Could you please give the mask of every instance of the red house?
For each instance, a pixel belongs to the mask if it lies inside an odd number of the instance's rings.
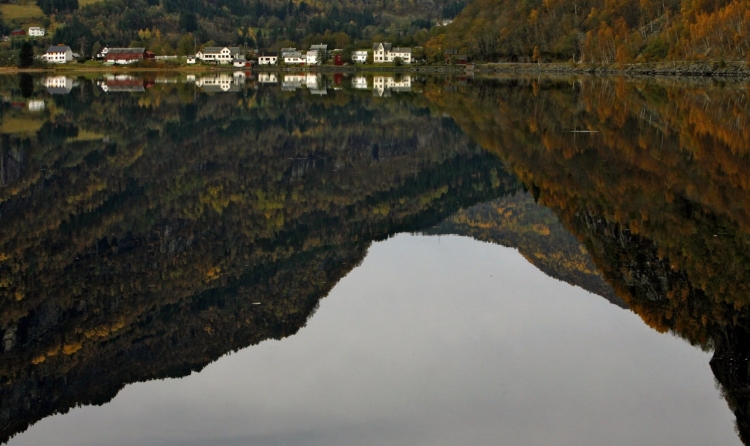
[[[110,48],[106,55],[106,59],[108,62],[112,62],[120,64],[127,64],[147,59],[154,59],[154,53],[145,50],[145,48]]]
[[[26,31],[23,29],[17,29],[12,31],[11,30],[10,36],[13,37],[17,37],[24,36],[26,35]]]

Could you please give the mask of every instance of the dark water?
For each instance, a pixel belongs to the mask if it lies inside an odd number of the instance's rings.
[[[385,444],[740,444],[748,435],[748,281],[750,233],[748,95],[745,85],[675,80],[426,78],[412,75],[354,76],[248,75],[0,78],[0,336],[0,435],[14,445]]]

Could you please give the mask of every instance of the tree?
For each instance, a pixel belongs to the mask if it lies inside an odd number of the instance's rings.
[[[18,66],[21,68],[26,68],[30,67],[33,63],[34,59],[34,51],[32,45],[28,41],[24,42],[19,51],[19,59]]]
[[[540,50],[538,46],[534,46],[532,56],[532,61],[536,62],[539,64],[541,64],[541,59],[542,59]]]

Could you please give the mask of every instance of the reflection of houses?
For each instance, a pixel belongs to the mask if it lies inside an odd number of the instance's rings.
[[[144,92],[147,87],[152,85],[151,83],[145,80],[126,75],[119,75],[115,76],[110,76],[104,81],[99,84],[103,91],[109,93],[115,93],[126,92],[130,93],[135,92]]]
[[[207,47],[195,54],[196,58],[201,60],[204,62],[214,62],[222,64],[229,64],[240,55],[240,47]]]
[[[405,75],[398,78],[391,76],[373,76],[373,95],[377,97],[385,97],[390,96],[391,92],[410,92],[412,81],[411,76]]]
[[[144,48],[109,48],[106,54],[106,58],[107,62],[112,62],[118,64],[128,64],[140,61],[146,59],[150,59],[154,58],[153,53],[149,52]]]
[[[352,53],[352,62],[357,63],[365,63],[367,62],[368,52],[367,50],[357,50]]]
[[[352,87],[355,89],[360,89],[365,90],[369,88],[368,86],[367,77],[365,76],[354,76],[352,79]]]
[[[300,87],[306,82],[306,74],[289,74],[283,76],[281,87],[283,91],[293,91]]]
[[[401,59],[402,62],[406,64],[410,64],[412,60],[412,52],[411,48],[404,48],[392,47],[392,43],[375,43],[373,46],[373,63],[393,63],[397,59]]]
[[[274,54],[275,55],[266,55],[260,56],[258,57],[258,61],[259,65],[273,65],[277,64],[278,60],[278,56]]]
[[[321,76],[315,73],[301,73],[299,74],[287,74],[283,76],[281,87],[283,91],[293,91],[304,86],[308,88],[312,94],[321,95],[327,95],[327,89]]]
[[[277,74],[273,73],[259,73],[257,78],[259,83],[264,84],[274,84],[278,82]]]
[[[37,112],[45,110],[45,102],[42,100],[32,100],[28,102],[28,107],[29,111],[33,112]]]
[[[320,75],[313,73],[308,73],[306,77],[306,86],[312,94],[319,95],[327,95],[327,90]]]
[[[74,86],[74,80],[70,78],[63,76],[55,76],[53,77],[48,77],[44,79],[43,84],[47,89],[48,93],[53,94],[69,94],[72,90]]]
[[[195,81],[195,85],[200,88],[205,92],[214,92],[218,93],[229,92],[237,92],[241,91],[241,87],[244,82],[244,76],[234,76],[226,74],[218,74],[220,75],[206,76],[199,78]]]
[[[50,63],[65,63],[69,62],[73,60],[73,53],[70,47],[65,45],[55,45],[48,48],[45,54],[41,57],[43,61]]]

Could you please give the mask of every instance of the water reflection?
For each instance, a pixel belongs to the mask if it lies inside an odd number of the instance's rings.
[[[107,402],[128,382],[190,374],[231,350],[296,333],[316,310],[319,300],[363,259],[371,243],[404,231],[462,234],[516,248],[544,273],[599,294],[621,307],[629,307],[657,331],[671,331],[713,354],[711,366],[737,419],[741,438],[749,439],[747,404],[747,282],[750,224],[747,92],[731,85],[720,88],[704,83],[655,83],[586,79],[517,79],[477,82],[461,78],[420,78],[413,75],[328,77],[313,73],[211,74],[188,78],[108,76],[93,82],[62,77],[40,79],[45,90],[4,79],[0,132],[0,278],[2,352],[0,363],[0,411],[3,439],[45,416],[79,405]],[[45,105],[37,109],[13,105],[19,96]]]

